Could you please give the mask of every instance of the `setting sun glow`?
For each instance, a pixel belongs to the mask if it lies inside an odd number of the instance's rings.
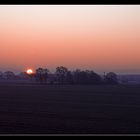
[[[33,70],[31,69],[29,69],[25,72],[27,72],[27,74],[33,74]]]

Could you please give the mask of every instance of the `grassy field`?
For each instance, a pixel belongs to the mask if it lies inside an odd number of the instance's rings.
[[[140,86],[60,86],[56,85],[52,86],[30,85],[0,85],[0,134],[140,134]]]

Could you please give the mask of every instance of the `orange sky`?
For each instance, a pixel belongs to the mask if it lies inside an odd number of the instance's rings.
[[[28,6],[19,6],[2,6],[1,4],[0,9],[0,70],[6,70],[23,71],[29,67],[34,69],[41,66],[43,67],[47,67],[51,70],[55,70],[56,66],[63,65],[71,69],[81,68],[82,69],[92,69],[98,72],[111,71],[123,73],[123,72],[130,73],[140,73],[140,5],[125,5],[112,5],[108,6],[103,5],[79,6],[65,5],[61,6]]]

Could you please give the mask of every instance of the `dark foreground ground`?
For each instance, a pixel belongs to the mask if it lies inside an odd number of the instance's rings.
[[[140,86],[57,86],[25,85],[0,85],[0,134],[140,134]]]

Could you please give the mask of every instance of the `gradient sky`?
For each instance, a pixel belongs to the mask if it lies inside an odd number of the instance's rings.
[[[62,65],[67,67],[72,70],[77,68],[86,69],[92,69],[97,72],[112,71],[120,73],[140,73],[140,5],[93,5],[87,6],[77,5],[67,5],[37,6],[22,5],[12,6],[2,6],[1,4],[0,9],[0,70],[4,70],[23,71],[30,67],[34,69],[38,67],[47,67],[51,70],[55,70],[56,67]]]

